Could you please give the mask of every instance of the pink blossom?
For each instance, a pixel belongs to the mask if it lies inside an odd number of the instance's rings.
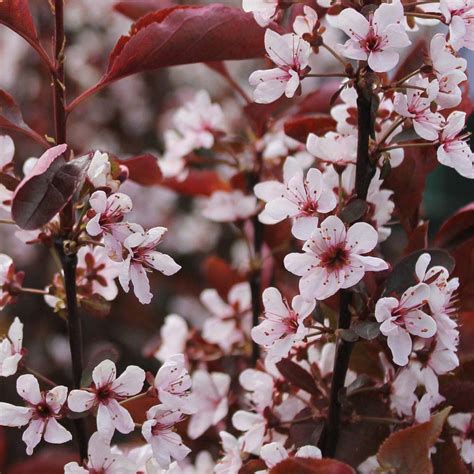
[[[111,438],[115,429],[124,434],[131,432],[134,428],[134,422],[129,413],[119,402],[131,396],[138,394],[142,389],[145,378],[145,373],[141,368],[131,365],[116,379],[116,365],[111,360],[105,360],[94,368],[92,375],[93,385],[88,390],[71,390],[68,399],[69,410],[80,413],[97,407],[97,429],[107,440]]]
[[[96,151],[92,158],[87,171],[87,176],[91,184],[96,188],[108,188],[113,192],[117,191],[120,185],[119,181],[113,178],[112,173],[112,166],[108,154]]]
[[[158,393],[158,397],[163,405],[169,409],[178,409],[185,413],[190,413],[194,412],[193,405],[190,395],[191,385],[192,385],[191,378],[185,366],[184,354],[175,354],[167,359],[158,371],[155,380],[154,385]]]
[[[260,213],[259,218],[262,223],[273,224],[280,222],[286,218],[294,218],[292,229],[293,235],[302,240],[307,240],[318,224],[320,213],[328,213],[336,207],[337,201],[333,192],[325,187],[321,172],[315,168],[311,168],[304,177],[303,171],[293,157],[287,157],[284,168],[284,183],[277,181],[268,181],[257,184],[254,189],[256,196],[266,202],[265,209]]]
[[[163,405],[157,405],[147,411],[147,421],[143,422],[142,433],[146,441],[151,445],[154,456],[159,466],[163,469],[168,469],[172,459],[182,461],[191,451],[188,447],[184,445],[180,435],[174,431],[174,425],[183,420],[183,414],[178,410],[170,410]]]
[[[312,133],[309,134],[307,141],[307,148],[310,153],[325,163],[345,166],[348,164],[355,164],[356,160],[357,138],[352,135],[343,135],[333,132],[329,132],[321,138]]]
[[[278,0],[242,0],[242,7],[245,12],[251,12],[253,15],[256,22],[262,27],[264,27],[270,24],[272,20],[276,15],[278,6]]]
[[[13,159],[15,152],[15,146],[13,141],[10,136],[6,135],[0,135],[0,171],[1,171],[8,167],[11,163]]]
[[[6,403],[0,402],[0,425],[12,427],[21,427],[28,424],[28,428],[24,432],[22,438],[27,447],[26,451],[28,455],[32,454],[35,447],[38,445],[42,438],[47,442],[55,444],[60,444],[68,442],[72,439],[71,433],[58,423],[57,419],[62,417],[62,409],[67,397],[67,387],[63,386],[58,386],[47,392],[40,392],[38,380],[32,374],[26,374],[18,377],[16,386],[18,393],[26,403],[27,407],[19,407]]]
[[[403,25],[404,15],[403,7],[400,1],[396,0],[392,3],[381,4],[374,12],[369,14],[369,19],[365,18],[362,14],[351,8],[344,9],[337,17],[335,26],[343,30],[349,37],[345,44],[340,47],[340,52],[348,58],[358,60],[367,60],[370,68],[377,72],[385,72],[394,68],[399,60],[399,53],[393,50],[408,47],[411,43]]]
[[[444,18],[444,20],[449,26],[449,42],[456,51],[464,47],[474,51],[474,7],[471,0],[440,0],[440,10]]]
[[[240,190],[230,192],[222,191],[216,191],[206,200],[204,208],[202,212],[203,216],[215,222],[232,222],[246,219],[255,214],[257,207],[257,202],[255,196],[252,195],[248,196],[244,195]]]
[[[406,94],[397,93],[394,101],[395,107],[395,111],[403,117],[411,118],[415,131],[420,137],[430,141],[436,140],[444,122],[443,116],[438,113],[433,113],[430,108],[432,102],[438,96],[439,86],[438,81],[434,80],[430,82],[426,79],[422,79],[415,77],[406,82],[408,85],[425,89],[425,92],[418,89],[408,88]]]
[[[238,474],[242,466],[242,460],[241,443],[232,435],[222,430],[219,434],[221,438],[222,447],[225,455],[216,464],[214,472],[217,474]]]
[[[391,384],[390,401],[392,411],[393,409],[400,416],[405,415],[409,416],[412,415],[413,408],[418,401],[415,391],[418,384],[416,371],[412,367],[408,366],[399,371]]]
[[[160,335],[161,343],[159,348],[154,355],[157,359],[163,362],[175,354],[185,352],[187,338],[189,330],[185,320],[180,316],[176,314],[170,314],[165,317],[164,323],[160,330]]]
[[[146,273],[153,270],[157,270],[167,276],[175,274],[181,267],[170,256],[154,250],[161,241],[167,229],[163,227],[156,227],[144,232],[135,232],[125,239],[123,246],[124,256],[122,261],[119,276],[120,283],[125,292],[129,291],[130,280],[134,288],[134,292],[141,304],[146,304],[150,303],[153,296],[151,292],[148,277]]]
[[[453,440],[460,453],[462,458],[466,464],[469,464],[474,467],[474,441],[473,437],[474,427],[474,417],[472,413],[456,413],[448,417],[448,424],[458,432],[453,436]]]
[[[276,100],[284,94],[289,98],[294,96],[300,84],[300,80],[306,69],[311,51],[311,47],[309,43],[292,33],[281,35],[268,28],[265,33],[265,48],[269,57],[277,67],[269,70],[259,70],[252,73],[249,79],[250,85],[255,86],[254,96],[256,103],[270,103]]]
[[[94,432],[89,440],[87,464],[83,467],[76,462],[70,462],[64,466],[64,474],[95,474],[99,473],[104,474],[135,474],[137,471],[136,466],[124,456],[113,451],[108,443],[99,432]]]
[[[467,64],[466,59],[455,56],[454,52],[447,42],[443,34],[437,34],[433,36],[430,45],[430,58],[432,63],[433,71],[439,83],[439,92],[436,101],[441,108],[451,108],[459,105],[462,99],[462,93],[459,84],[467,79],[465,72]]]
[[[461,133],[464,128],[466,116],[465,112],[455,111],[448,116],[445,126],[441,132],[439,139],[440,144],[437,151],[437,157],[439,162],[445,165],[455,169],[458,173],[467,178],[474,178],[474,155],[465,139]]]
[[[13,375],[17,372],[19,363],[23,356],[22,344],[23,338],[23,325],[17,316],[10,326],[6,338],[3,338],[0,342],[0,377],[7,377]]]
[[[225,418],[228,412],[228,395],[231,379],[228,374],[219,372],[212,372],[210,373],[205,370],[196,370],[193,374],[192,379],[193,393],[195,400],[196,412],[191,416],[188,427],[188,435],[191,439],[195,439],[201,436],[209,427],[217,425],[221,420]]]
[[[315,27],[318,21],[318,16],[316,11],[308,5],[303,5],[303,15],[297,15],[293,23],[293,30],[298,36],[302,37],[306,34],[312,35]]]
[[[273,442],[262,446],[260,453],[261,458],[269,469],[274,467],[284,460],[290,457],[288,452],[280,442]],[[322,455],[320,449],[315,446],[310,445],[306,445],[299,448],[296,452],[294,456],[308,458],[321,459]],[[269,471],[257,471],[262,474]]]
[[[11,298],[10,293],[8,287],[11,281],[12,273],[14,273],[14,266],[13,261],[11,257],[5,254],[0,253],[0,310],[4,308],[8,303]]]
[[[228,302],[223,301],[215,289],[207,289],[202,292],[200,298],[202,303],[211,313],[213,317],[205,319],[202,331],[202,336],[207,342],[219,345],[223,351],[229,352],[234,344],[243,342],[245,337],[241,330],[249,331],[250,320],[251,316],[251,296],[250,285],[246,282],[235,284],[230,290],[227,297]]]
[[[304,325],[304,321],[311,313],[314,309],[316,304],[314,299],[308,302],[300,295],[294,297],[292,301],[291,307],[276,288],[270,287],[263,292],[264,315],[263,320],[259,325],[253,328],[251,334],[253,339],[256,343],[264,346],[268,351],[268,356],[274,363],[285,357],[286,357],[291,349],[297,342],[302,340],[308,331]]]
[[[121,193],[115,193],[108,196],[104,191],[100,190],[93,193],[88,201],[92,210],[88,212],[89,220],[86,226],[86,230],[88,234],[94,237],[99,236],[104,236],[105,243],[110,252],[120,253],[120,242],[122,242],[132,233],[137,230],[133,224],[123,222],[124,215],[132,210],[132,201],[128,195]]]
[[[337,216],[330,216],[321,223],[321,227],[315,230],[311,237],[303,246],[303,253],[292,253],[286,256],[284,260],[285,268],[294,274],[301,277],[299,285],[301,295],[308,299],[322,300],[334,295],[340,288],[348,288],[355,285],[363,278],[366,271],[380,271],[385,270],[389,267],[382,259],[363,255],[374,249],[377,243],[377,232],[372,226],[366,223],[356,223],[347,230],[343,222]]]
[[[396,364],[403,366],[408,363],[408,357],[412,350],[412,340],[410,334],[424,338],[430,338],[435,334],[437,328],[436,323],[432,317],[423,311],[423,307],[427,304],[430,296],[430,290],[427,284],[421,283],[404,291],[400,300],[393,297],[385,297],[378,300],[376,304],[375,315],[378,322],[382,323],[380,327],[381,332],[388,338],[387,342],[392,352],[393,359]]]

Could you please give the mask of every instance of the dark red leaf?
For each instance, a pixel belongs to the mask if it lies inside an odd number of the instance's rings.
[[[190,170],[187,176],[184,180],[180,180],[173,178],[164,179],[161,184],[187,196],[208,196],[218,190],[229,191],[233,188],[231,186],[227,181],[223,181],[221,177],[214,171],[206,170]]]
[[[279,371],[283,377],[292,384],[301,389],[313,395],[319,394],[320,392],[316,384],[312,375],[299,365],[292,361],[288,358],[280,360],[276,365]]]
[[[429,452],[430,448],[434,445],[441,433],[445,422],[450,410],[450,406],[431,417],[430,421],[398,431],[387,438],[380,448],[377,454],[377,458],[381,466],[388,471],[402,473],[432,473],[433,469],[430,461]]]
[[[287,120],[284,125],[284,130],[287,135],[305,144],[309,133],[313,133],[319,136],[323,135],[328,132],[336,130],[336,121],[328,115],[321,115],[319,116],[295,116]]]
[[[28,0],[8,0],[0,2],[0,22],[19,34],[30,42],[36,42],[38,38],[37,33],[30,10]]]
[[[427,175],[437,166],[437,161],[433,149],[421,148],[417,150],[410,149],[405,151],[405,157],[403,163],[399,166],[393,169],[385,182],[388,188],[394,191],[393,199],[395,204],[395,210],[403,226],[408,234],[411,233],[418,223],[419,210],[422,200]]]
[[[81,183],[84,176],[84,169],[76,162],[67,163],[62,155],[68,146],[63,144],[49,149],[41,156],[32,172],[21,181],[15,192],[12,203],[12,216],[18,226],[23,229],[30,230],[36,229],[48,223],[67,203]]]
[[[297,111],[299,115],[317,113],[326,113],[329,111],[331,104],[331,99],[341,86],[340,82],[335,81],[327,82],[315,91],[308,94],[302,97],[299,104],[298,103]]]
[[[277,464],[277,465],[270,469],[270,474],[355,474],[354,469],[348,465],[333,459],[316,459],[293,457],[294,458],[289,458]]]
[[[115,4],[114,9],[118,12],[131,19],[135,21],[148,13],[173,6],[174,2],[170,0],[129,0],[127,1],[120,1]]]
[[[415,251],[427,248],[428,244],[428,238],[429,222],[425,222],[418,225],[411,233],[408,237],[408,241],[403,253],[407,255]]]
[[[121,165],[125,165],[129,171],[129,179],[143,185],[148,186],[160,184],[163,178],[161,171],[159,167],[157,158],[151,154],[142,155],[127,159],[121,160],[117,160]]]
[[[474,311],[474,236],[461,244],[451,251],[456,262],[456,266],[452,275],[459,278],[460,284],[458,292],[459,300],[459,308],[463,311]]]
[[[44,138],[40,136],[37,132],[33,130],[25,123],[19,107],[11,95],[3,90],[0,90],[0,128],[5,128],[21,132],[33,137],[36,140],[48,147],[49,145]],[[2,4],[0,3],[0,9]]]
[[[432,456],[432,460],[435,474],[469,474],[469,471],[463,461],[457,448],[454,444],[450,436],[446,436],[436,447],[436,451]]]
[[[244,12],[240,9],[217,4],[203,6],[176,6],[148,14],[133,25],[128,36],[122,36],[110,56],[107,71],[100,82],[100,86],[132,74],[169,66],[213,61],[236,60],[263,57],[265,53],[263,39],[264,29],[258,26],[252,15]]]
[[[4,185],[8,190],[13,191],[14,191],[20,182],[20,180],[6,173],[2,172],[0,172],[0,184]]]
[[[435,237],[435,245],[442,247],[448,247],[456,245],[474,234],[474,203],[471,203],[460,209],[443,223]]]

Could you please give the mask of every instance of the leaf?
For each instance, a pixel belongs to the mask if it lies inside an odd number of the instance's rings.
[[[16,178],[15,177],[3,172],[0,172],[0,184],[4,185],[8,190],[13,191],[14,191],[20,182],[20,180]]]
[[[127,1],[120,1],[115,4],[114,8],[116,11],[133,20],[137,20],[148,13],[173,6],[173,2],[170,0],[129,0]]]
[[[247,59],[265,56],[263,37],[264,29],[258,26],[251,14],[244,13],[241,9],[217,4],[204,6],[177,6],[150,13],[136,22],[132,27],[129,35],[121,37],[110,56],[107,70],[100,82],[100,86],[136,73],[177,65],[214,61]]]
[[[404,251],[404,255],[407,255],[415,251],[422,249],[426,249],[428,246],[428,238],[429,222],[423,222],[418,225],[411,233],[408,237],[408,241],[405,247]]]
[[[313,395],[321,394],[311,374],[299,365],[292,361],[288,357],[278,362],[276,365],[278,369],[282,376],[286,378],[287,381],[299,388]]]
[[[443,266],[451,273],[454,268],[454,260],[447,251],[437,249],[431,249],[427,250],[419,250],[401,259],[394,267],[386,281],[386,286],[383,295],[389,295],[393,293],[400,295],[409,287],[414,285],[417,283],[415,271],[415,265],[420,255],[424,253],[429,253],[431,256],[431,260],[428,268],[437,265]]]
[[[438,162],[436,161],[434,147],[429,149],[425,148],[413,149],[406,149],[403,163],[399,166],[391,170],[391,173],[385,181],[386,186],[394,191],[393,199],[395,206],[395,210],[407,234],[410,234],[417,225],[419,221],[419,211],[422,200],[427,175],[436,168]]]
[[[311,133],[321,136],[330,131],[334,131],[336,128],[336,121],[328,115],[321,115],[317,116],[295,116],[287,120],[284,124],[284,128],[285,134],[301,142],[306,144],[307,137]]]
[[[352,331],[356,333],[360,337],[367,340],[371,340],[376,338],[380,333],[380,323],[373,321],[355,321],[351,326]]]
[[[202,265],[202,272],[206,280],[208,286],[216,289],[223,298],[226,298],[231,287],[236,284],[245,280],[244,276],[240,274],[236,269],[232,268],[228,262],[214,255],[211,255],[205,259]]]
[[[435,474],[470,474],[460,455],[459,451],[453,442],[451,436],[447,436],[443,440],[443,442],[438,444],[436,451],[432,456],[432,460]]]
[[[347,204],[341,212],[339,216],[341,220],[347,224],[351,224],[361,219],[366,214],[368,207],[367,202],[361,199],[354,199]]]
[[[63,144],[49,149],[41,156],[30,174],[24,178],[18,186],[14,194],[12,204],[12,216],[18,226],[26,230],[34,230],[48,223],[69,201],[82,182],[85,173],[84,162],[74,161],[66,162],[62,154],[67,150],[67,145]]]
[[[474,311],[474,236],[456,247],[452,250],[452,254],[456,262],[456,266],[453,273],[454,276],[459,278],[460,285],[458,291],[458,295],[459,301],[458,306],[461,311]]]
[[[30,42],[38,42],[38,36],[30,10],[28,0],[8,0],[0,2],[0,22],[20,35]]]
[[[49,147],[49,145],[45,139],[27,125],[24,120],[19,107],[12,96],[3,90],[0,90],[0,128],[5,128],[21,132],[27,134],[47,147]],[[0,9],[2,4],[0,3]]]
[[[323,459],[293,457],[284,460],[273,467],[269,472],[271,474],[355,474],[354,469],[348,465],[336,460],[327,458]]]
[[[440,247],[453,247],[474,234],[474,203],[470,203],[459,210],[445,221],[441,226],[435,237],[434,243]]]
[[[207,170],[190,170],[185,179],[181,180],[174,178],[168,178],[163,180],[161,184],[177,192],[187,196],[209,196],[216,191],[230,191],[232,188],[230,184],[222,179],[215,171]]]
[[[157,159],[154,155],[149,153],[122,160],[117,160],[120,164],[125,166],[128,168],[129,174],[128,178],[137,183],[146,186],[156,185],[161,183],[163,178]]]
[[[434,472],[429,456],[430,448],[435,444],[441,433],[445,422],[452,407],[447,407],[431,417],[430,421],[395,432],[386,439],[381,446],[377,454],[377,458],[382,468],[389,470],[391,469],[398,474],[410,474],[414,473],[427,474]]]

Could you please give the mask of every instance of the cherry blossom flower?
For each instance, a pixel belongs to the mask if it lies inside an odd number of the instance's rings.
[[[394,297],[385,297],[378,300],[376,304],[375,315],[376,320],[381,323],[380,330],[387,338],[388,345],[392,352],[393,359],[396,364],[403,366],[408,363],[408,357],[412,350],[412,340],[410,334],[424,338],[431,338],[436,332],[437,326],[433,318],[421,309],[428,303],[430,295],[430,289],[428,285],[421,283],[404,291],[400,300]]]
[[[453,428],[457,430],[457,434],[453,437],[453,441],[459,450],[462,458],[466,464],[469,464],[474,467],[474,442],[473,438],[474,426],[474,418],[472,413],[457,413],[448,417],[448,424]]]
[[[188,435],[191,439],[195,439],[199,437],[211,426],[217,425],[228,414],[228,395],[231,379],[229,375],[221,372],[214,372],[210,373],[205,370],[196,370],[193,374],[192,379],[193,393],[195,400],[196,412],[191,416],[188,427]]]
[[[79,295],[85,294],[88,295],[98,294],[108,301],[113,301],[119,292],[115,280],[119,276],[120,265],[109,258],[107,250],[102,247],[96,246],[92,248],[85,246],[80,248],[77,254],[78,261],[76,275],[76,279]]]
[[[315,27],[318,21],[318,16],[316,11],[308,5],[303,5],[303,15],[297,15],[293,23],[293,31],[299,36],[303,38],[305,34],[312,35]]]
[[[0,310],[2,309],[11,301],[12,297],[9,290],[9,286],[12,281],[15,272],[14,267],[13,261],[10,256],[0,253]]]
[[[207,289],[202,292],[200,298],[203,305],[210,311],[213,316],[205,320],[202,331],[202,337],[210,343],[216,344],[224,351],[228,353],[234,344],[243,342],[246,333],[250,331],[251,305],[251,296],[250,285],[246,282],[235,284],[230,290],[227,297],[228,303],[224,302],[215,289]]]
[[[288,452],[282,444],[278,442],[273,442],[262,446],[260,453],[261,458],[269,469],[274,467],[284,460],[290,457]],[[294,456],[299,457],[321,459],[322,455],[320,449],[315,446],[306,445],[299,448],[296,452]],[[264,471],[256,471],[262,474],[269,472],[266,470]]]
[[[117,191],[120,185],[119,181],[113,178],[112,173],[112,166],[108,154],[97,151],[93,155],[87,171],[87,176],[92,185],[96,188],[108,188],[113,192]]]
[[[226,132],[226,118],[220,105],[212,103],[208,92],[203,89],[197,92],[192,100],[187,101],[185,105],[177,110],[173,117],[173,122],[178,132],[183,136],[185,140],[190,142],[191,149],[205,148],[209,149],[213,147],[216,134]]]
[[[407,117],[412,119],[414,130],[420,137],[430,141],[436,140],[444,122],[443,116],[438,113],[433,113],[430,108],[432,101],[438,96],[439,88],[438,80],[429,81],[425,78],[414,77],[407,81],[408,85],[425,89],[426,93],[418,89],[408,88],[406,94],[396,93],[394,102],[395,106],[395,111],[403,117]]]
[[[184,353],[189,330],[185,320],[180,316],[176,314],[170,314],[165,317],[164,323],[160,330],[160,335],[161,343],[159,348],[154,355],[157,359],[163,362],[175,354],[180,353]]]
[[[70,410],[80,413],[97,407],[97,429],[105,438],[110,439],[115,429],[124,434],[130,433],[134,428],[134,422],[129,413],[119,402],[131,396],[138,394],[142,389],[145,378],[145,372],[137,366],[129,365],[120,377],[116,378],[117,373],[115,364],[109,360],[105,360],[94,368],[92,375],[93,384],[88,390],[71,390],[68,399],[68,406]]]
[[[308,134],[307,144],[307,148],[310,153],[321,160],[326,163],[342,166],[346,166],[348,164],[355,164],[356,160],[357,140],[356,136],[350,135],[345,136],[334,132],[329,132],[323,137],[319,137],[312,133]]]
[[[94,237],[103,235],[105,244],[110,251],[116,253],[120,253],[120,242],[122,242],[132,233],[137,230],[135,225],[123,222],[124,215],[132,210],[132,201],[128,195],[121,193],[115,193],[107,196],[104,191],[100,190],[93,193],[90,198],[89,202],[91,209],[88,213],[89,220],[86,226],[86,230],[88,234]]]
[[[451,108],[459,105],[462,99],[462,93],[459,84],[467,79],[465,72],[467,64],[467,61],[463,58],[458,57],[454,55],[453,51],[447,42],[443,34],[437,34],[433,36],[430,45],[430,57],[434,74],[435,74],[439,84],[439,92],[436,101],[441,108]]]
[[[255,86],[254,96],[256,103],[270,103],[276,100],[284,94],[289,98],[294,96],[300,84],[300,79],[308,66],[308,62],[311,51],[311,47],[309,43],[292,33],[281,35],[268,28],[265,33],[265,48],[269,57],[277,67],[269,70],[259,70],[252,73],[249,79],[250,85]]]
[[[315,308],[316,300],[308,301],[299,295],[294,297],[292,301],[291,308],[286,300],[282,296],[278,289],[271,287],[266,289],[263,293],[264,317],[262,322],[251,330],[252,339],[257,343],[264,346],[268,351],[268,356],[272,362],[276,362],[287,356],[289,352],[296,342],[301,341],[308,332],[308,329],[302,324]]]
[[[135,474],[137,471],[136,466],[124,456],[113,451],[108,443],[99,432],[94,432],[89,440],[87,463],[82,467],[76,462],[70,462],[64,466],[64,474],[95,474],[99,473],[104,474]]]
[[[238,430],[244,432],[240,439],[240,443],[241,449],[247,452],[258,454],[265,440],[268,433],[267,428],[267,420],[264,414],[267,408],[272,405],[273,387],[273,380],[272,376],[264,372],[253,369],[246,369],[240,374],[239,379],[240,385],[249,392],[247,396],[255,412],[240,410],[236,411],[232,418],[233,426]]]
[[[10,326],[7,335],[7,337],[0,340],[0,377],[7,377],[13,375],[17,372],[19,363],[23,356],[22,344],[23,338],[23,325],[17,316]]]
[[[249,12],[253,14],[255,20],[260,27],[265,27],[270,24],[272,20],[276,15],[279,2],[276,0],[242,0],[242,7],[245,12]]]
[[[255,214],[257,207],[257,202],[255,196],[252,195],[248,196],[244,195],[240,190],[230,192],[222,191],[216,191],[206,200],[202,214],[206,218],[216,222],[234,222],[240,220],[244,220]]]
[[[242,466],[242,462],[241,445],[240,441],[231,434],[222,430],[219,434],[221,439],[224,455],[218,462],[215,467],[215,474],[238,474]]]
[[[465,125],[466,113],[459,111],[454,111],[448,117],[445,126],[441,132],[439,139],[440,144],[437,151],[437,157],[439,162],[444,165],[455,169],[458,173],[467,178],[474,178],[474,155],[464,137],[461,133]]]
[[[416,372],[412,367],[408,366],[398,372],[396,376],[390,385],[390,403],[391,409],[395,411],[399,416],[407,415],[408,416],[412,415],[413,408],[418,401],[415,391],[418,384]]]
[[[334,26],[344,31],[349,37],[345,44],[340,46],[340,52],[348,58],[358,60],[367,60],[370,68],[376,72],[385,72],[394,68],[399,60],[399,53],[393,50],[408,47],[411,43],[403,25],[404,15],[403,7],[400,1],[396,0],[390,4],[386,3],[379,6],[374,13],[369,13],[369,19],[365,18],[362,14],[351,8],[346,8],[338,15]]]
[[[464,47],[474,51],[474,25],[473,21],[474,15],[474,9],[471,0],[440,0],[440,11],[444,18],[445,23],[449,25],[449,42],[456,51]]]
[[[142,304],[149,304],[153,296],[150,290],[150,286],[148,278],[146,274],[148,271],[157,270],[167,276],[173,275],[182,268],[170,256],[154,250],[161,241],[167,229],[164,227],[155,227],[145,232],[141,231],[132,233],[123,243],[124,256],[121,265],[119,276],[119,280],[122,287],[125,292],[129,291],[130,280],[132,282],[135,295]]]
[[[32,454],[35,447],[38,445],[42,438],[47,442],[55,444],[60,444],[68,442],[72,439],[71,433],[58,423],[57,419],[62,417],[62,409],[67,397],[67,387],[63,386],[58,386],[47,392],[40,392],[38,380],[32,374],[26,374],[18,377],[16,385],[17,391],[26,403],[27,407],[19,407],[6,403],[0,402],[0,425],[12,427],[20,427],[28,425],[23,434],[22,438],[27,447],[26,451],[28,455]]]
[[[168,469],[172,459],[179,461],[183,460],[191,451],[188,447],[184,445],[180,435],[173,430],[175,424],[183,420],[183,414],[178,410],[170,410],[163,405],[157,405],[147,411],[147,421],[144,422],[142,428],[142,434],[147,442],[151,445],[154,456],[159,466],[163,469]]]
[[[13,141],[10,136],[6,135],[0,135],[0,171],[5,170],[11,163],[13,159],[15,152],[15,146]]]
[[[193,403],[190,396],[190,391],[192,383],[188,372],[185,366],[184,354],[176,354],[169,357],[159,369],[155,378],[154,385],[158,393],[161,404],[169,409],[178,409],[185,413],[190,413],[194,412]]]
[[[294,218],[292,229],[293,236],[306,241],[319,223],[318,213],[328,213],[336,207],[337,201],[333,192],[325,187],[321,172],[315,168],[309,169],[305,177],[301,168],[293,157],[288,157],[284,166],[284,183],[277,181],[268,181],[257,184],[254,189],[256,196],[267,203],[265,208],[259,215],[259,220],[265,224],[275,224],[287,218]]]
[[[311,237],[303,246],[303,253],[292,253],[286,256],[284,260],[285,268],[294,274],[301,277],[299,285],[301,295],[305,298],[321,300],[328,298],[342,288],[348,288],[356,284],[363,278],[366,271],[378,271],[387,270],[388,264],[380,258],[363,255],[374,249],[377,243],[377,232],[372,226],[366,223],[356,223],[347,230],[343,222],[337,216],[330,216],[321,223],[321,227],[315,230]]]

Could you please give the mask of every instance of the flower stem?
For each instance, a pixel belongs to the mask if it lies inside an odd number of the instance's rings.
[[[74,225],[74,205],[72,199],[60,213],[60,235],[56,238],[55,247],[59,256],[63,272],[66,297],[66,303],[68,318],[68,327],[73,375],[73,388],[80,388],[83,368],[83,355],[82,326],[77,301],[76,275],[77,255],[66,253],[64,243],[70,238]],[[54,91],[54,121],[57,144],[66,143],[66,107],[64,61],[64,52],[66,41],[64,26],[64,0],[54,0],[55,34],[54,38],[56,74],[52,76]],[[83,459],[87,458],[87,450],[88,440],[86,428],[83,419],[75,419],[74,422],[76,430],[80,457]]]

